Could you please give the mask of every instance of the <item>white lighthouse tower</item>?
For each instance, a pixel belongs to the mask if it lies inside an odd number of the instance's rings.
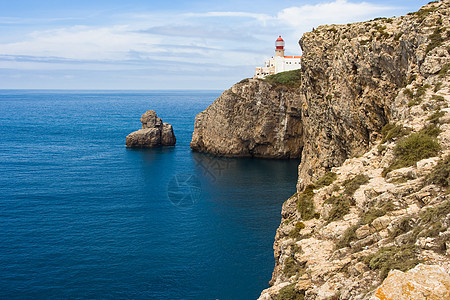
[[[264,67],[255,67],[255,73],[254,78],[265,78],[266,76],[275,74],[286,71],[296,70],[301,68],[301,56],[285,56],[285,43],[282,37],[280,35],[275,42],[275,57],[271,57],[269,60],[265,62]]]

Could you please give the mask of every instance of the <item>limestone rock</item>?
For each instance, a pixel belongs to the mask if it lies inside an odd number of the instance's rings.
[[[230,89],[226,91],[218,98],[204,111],[198,114],[195,119],[195,128],[190,146],[194,150],[222,156],[239,157],[288,158],[300,158],[301,152],[303,135],[301,119],[299,95],[295,89],[270,83],[262,80],[250,79],[236,84]]]
[[[126,146],[132,148],[132,147],[145,148],[150,148],[162,146],[172,146],[176,144],[176,139],[173,130],[172,125],[162,122],[161,118],[157,117],[156,111],[150,110],[141,116],[142,129],[131,133],[126,137]]]
[[[270,299],[277,299],[277,292],[286,281],[296,286],[306,300],[319,299],[383,299],[450,299],[448,273],[450,269],[450,194],[446,184],[430,183],[430,175],[446,177],[442,163],[450,154],[450,50],[450,0],[432,1],[419,11],[399,18],[378,19],[354,24],[321,26],[303,36],[300,42],[303,49],[301,85],[298,90],[298,108],[302,135],[298,142],[302,146],[297,193],[283,204],[281,222],[275,237],[274,250],[275,266],[270,283],[271,287],[260,296],[262,300],[271,290]],[[403,140],[402,128],[411,131],[404,134],[435,134],[441,149],[423,160],[394,165],[400,157]],[[329,170],[337,175],[330,186],[304,190],[305,186],[318,183],[318,179]],[[400,132],[390,138],[381,128],[388,123]],[[294,238],[290,233],[299,221],[306,225]],[[388,271],[394,267],[408,272],[393,271],[381,288],[377,290]],[[301,211],[306,206],[315,216],[308,220]],[[360,185],[352,180],[359,175],[369,178]],[[252,82],[255,95],[263,87]],[[253,87],[249,84],[238,84],[240,89]],[[232,114],[227,120],[231,122],[240,118]],[[435,267],[420,265],[416,267],[421,262]],[[247,103],[247,99],[242,96],[241,101]],[[298,264],[293,266],[292,257]],[[409,145],[411,150],[418,146]]]
[[[407,300],[411,299],[420,300],[430,299],[441,300],[450,299],[450,276],[442,267],[434,265],[427,265],[419,264],[414,268],[406,272],[406,273],[396,270],[391,271],[388,276],[370,299],[371,300],[386,300],[390,299],[394,300]]]

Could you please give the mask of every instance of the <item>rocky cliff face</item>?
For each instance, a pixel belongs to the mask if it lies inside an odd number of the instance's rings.
[[[303,110],[304,145],[299,173],[299,190],[331,168],[341,165],[347,158],[363,154],[379,139],[382,126],[397,117],[397,110],[403,108],[395,100],[401,89],[416,80],[419,85],[426,78],[438,72],[448,61],[448,51],[443,42],[448,40],[447,22],[448,16],[443,8],[437,12],[432,5],[418,13],[400,18],[381,19],[369,22],[339,26],[321,26],[317,30],[305,34],[300,41],[303,50],[302,65],[303,77],[301,89]]]
[[[302,136],[302,130],[299,95],[298,90],[288,86],[276,84],[260,80],[247,79],[237,84],[225,92],[204,111],[197,115],[195,122],[195,128],[191,144],[192,150],[226,156],[281,158],[299,158],[301,154]]]
[[[302,82],[300,92],[303,134],[302,160],[299,167],[298,192],[283,204],[282,221],[276,235],[274,249],[276,263],[270,288],[262,292],[260,299],[447,299],[450,294],[449,278],[450,262],[450,91],[449,87],[450,51],[450,0],[432,2],[417,12],[400,18],[382,19],[361,23],[337,26],[323,26],[303,36],[300,42],[303,49]],[[413,268],[421,262],[427,266]]]

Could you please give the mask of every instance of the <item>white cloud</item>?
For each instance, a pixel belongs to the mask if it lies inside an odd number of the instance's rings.
[[[223,12],[217,12],[197,13],[193,13],[185,14],[186,17],[225,17],[242,18],[246,18],[255,19],[259,21],[265,25],[267,21],[274,19],[274,17],[266,14],[261,14],[244,12],[234,11],[225,11]]]
[[[134,33],[128,31],[128,26],[101,27],[74,26],[72,27],[41,31],[36,31],[30,34],[29,38],[23,41],[0,45],[0,54],[14,55],[48,56],[61,57],[71,59],[88,60],[92,59],[113,60],[123,59],[130,49],[140,50],[155,51],[152,45],[158,44],[162,38],[145,36]]]
[[[190,68],[200,75],[202,69],[226,74],[230,68],[248,66],[248,77],[254,70],[252,65],[261,65],[264,60],[273,54],[273,41],[280,33],[286,40],[288,54],[298,54],[300,50],[297,42],[303,33],[323,24],[344,23],[367,20],[394,11],[395,7],[377,5],[366,2],[352,2],[345,0],[335,0],[314,5],[306,5],[286,8],[276,11],[272,15],[237,11],[214,11],[203,13],[156,14],[121,15],[113,25],[93,26],[69,26],[43,30],[36,30],[26,35],[17,35],[14,42],[0,42],[0,68],[17,69],[29,69],[64,70],[64,68],[82,70],[109,70],[118,69],[129,70],[147,68],[149,72],[157,72],[162,77],[178,69],[188,72]],[[0,23],[15,23],[15,19],[1,18]]]
[[[317,4],[315,5],[305,5],[297,7],[291,7],[283,9],[277,13],[277,18],[278,22],[289,27],[286,37],[290,40],[295,39],[297,42],[303,33],[310,31],[314,28],[321,25],[332,24],[343,24],[368,20],[393,11],[397,7],[372,4],[367,2],[350,2],[346,0],[336,0],[336,1]]]
[[[294,28],[303,27],[306,25],[313,25],[315,26],[327,24],[339,24],[366,20],[370,17],[377,16],[382,13],[391,11],[395,8],[391,6],[381,6],[365,2],[353,3],[346,0],[335,0],[337,1],[312,5],[307,5],[296,7],[285,8],[278,13],[277,18],[280,22],[285,22]]]

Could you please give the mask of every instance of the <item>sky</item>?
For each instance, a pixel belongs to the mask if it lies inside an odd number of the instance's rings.
[[[0,0],[0,89],[61,89],[134,90],[191,89],[224,90],[242,79],[253,76],[255,67],[260,66],[274,54],[274,43],[279,34],[284,38],[286,45],[286,55],[302,55],[298,42],[302,34],[322,24],[344,24],[384,17],[400,16],[417,10],[430,1],[408,0],[393,1],[383,0],[296,0],[260,0],[256,1],[230,0],[213,1],[199,0],[183,1],[177,0],[8,0]]]

